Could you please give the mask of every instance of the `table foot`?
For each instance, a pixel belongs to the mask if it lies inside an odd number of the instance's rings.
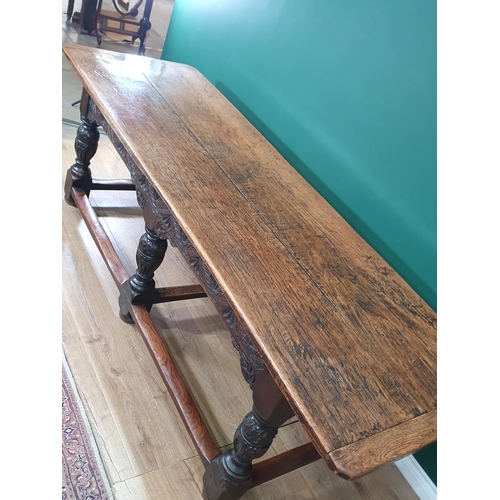
[[[202,495],[205,500],[236,500],[242,497],[251,486],[251,466],[249,474],[239,475],[230,470],[226,463],[228,458],[227,454],[223,454],[212,461],[207,468],[203,478],[203,490]]]
[[[122,286],[119,297],[119,316],[121,320],[128,324],[134,324],[135,322],[130,312],[131,303],[130,296]],[[127,282],[123,285],[127,286]]]
[[[155,289],[154,273],[163,261],[168,245],[167,240],[159,238],[154,231],[146,226],[146,231],[140,239],[136,254],[137,268],[135,274],[130,277],[121,287],[119,299],[120,317],[125,323],[134,323],[130,310],[132,305],[143,305],[150,311],[154,302],[148,303],[147,299]]]

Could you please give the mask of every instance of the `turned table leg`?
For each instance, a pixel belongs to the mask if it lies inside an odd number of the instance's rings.
[[[164,258],[168,245],[167,239],[158,229],[158,219],[152,208],[151,204],[149,200],[145,200],[142,204],[144,220],[145,220],[145,232],[140,239],[136,254],[137,269],[135,273],[122,285],[119,298],[120,316],[122,320],[128,323],[133,323],[133,319],[130,313],[130,309],[131,305],[145,305],[149,311],[152,307],[151,296],[155,289],[154,273],[161,264]]]
[[[75,150],[76,154],[75,163],[68,169],[65,184],[65,201],[70,205],[75,206],[71,193],[71,189],[75,188],[83,190],[88,197],[92,184],[92,180],[91,171],[89,167],[90,161],[95,154],[97,149],[99,138],[98,126],[90,115],[90,98],[86,91],[83,89],[80,105],[80,112],[82,124],[79,126],[75,140]]]
[[[203,495],[206,500],[237,500],[250,488],[252,481],[252,460],[261,457],[266,453],[278,431],[279,426],[292,417],[294,413],[266,369],[256,383],[253,390],[253,409],[245,417],[234,435],[233,448],[215,458],[207,467],[203,479]]]
[[[159,238],[154,231],[146,226],[146,231],[140,239],[136,255],[137,269],[135,273],[123,284],[119,299],[120,312],[120,316],[122,320],[128,323],[134,323],[130,311],[130,306],[142,304],[146,306],[149,312],[153,304],[147,304],[147,296],[151,294],[155,288],[154,273],[163,261],[167,248],[167,240]]]

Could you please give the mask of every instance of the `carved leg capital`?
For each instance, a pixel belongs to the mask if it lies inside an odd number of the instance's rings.
[[[120,318],[127,323],[134,323],[130,313],[130,309],[131,305],[144,305],[150,310],[153,304],[147,301],[155,289],[154,273],[158,268],[163,260],[168,246],[167,240],[159,238],[154,231],[146,227],[146,231],[140,239],[136,254],[137,268],[136,272],[122,286],[119,299],[120,314]]]
[[[243,421],[236,431],[233,442],[234,448],[219,456],[209,464],[204,476],[204,495],[209,500],[237,500],[251,487],[252,467],[252,461],[257,458],[262,457],[267,451],[277,433],[277,427],[263,421],[258,416],[254,410],[246,415]]]
[[[136,273],[131,277],[129,281],[133,299],[134,299],[155,289],[155,283],[153,277],[156,270],[160,265],[165,255],[167,247],[167,240],[161,239],[151,230],[146,227],[146,231],[140,239],[136,255],[137,267]]]

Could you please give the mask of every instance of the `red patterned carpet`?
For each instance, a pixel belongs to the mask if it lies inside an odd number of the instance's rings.
[[[98,453],[90,427],[74,384],[71,378],[69,369],[63,359],[62,376],[62,500],[113,500],[111,489]]]

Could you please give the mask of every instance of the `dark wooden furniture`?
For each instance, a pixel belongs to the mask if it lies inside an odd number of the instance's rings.
[[[250,488],[322,457],[335,474],[353,480],[388,462],[412,453],[436,440],[436,315],[382,258],[321,198],[260,134],[197,70],[185,65],[67,45],[63,49],[83,84],[80,126],[76,135],[76,162],[68,171],[64,198],[79,208],[120,291],[120,315],[126,322],[134,322],[143,337],[205,465],[204,497],[210,500],[237,499]],[[161,341],[148,312],[155,303],[206,295],[225,319],[241,361],[242,374],[253,389],[253,407],[235,432],[233,449],[221,454],[168,350]],[[139,242],[136,274],[128,276],[88,201],[88,194],[95,189],[135,189],[145,220],[145,232]],[[99,137],[98,126],[102,126],[130,171],[131,181],[101,181],[93,179],[88,165],[96,152]],[[200,280],[200,286],[157,288],[153,278],[169,243],[178,247]],[[296,414],[312,442],[252,466],[252,460],[265,454],[281,424]]]
[[[67,20],[70,20],[76,24],[76,29],[79,34],[82,34],[85,30],[89,35],[95,30],[96,22],[96,9],[98,0],[82,0],[81,9],[79,12],[73,12],[74,8],[74,0],[69,0],[67,8]]]
[[[102,0],[99,0],[95,20],[95,28],[98,46],[102,44],[102,31],[116,33],[131,37],[133,42],[138,38],[140,42],[138,52],[139,56],[145,54],[145,43],[147,33],[151,27],[150,17],[154,0],[145,0],[144,10],[141,17],[137,19],[139,13],[137,9],[133,8],[129,14],[122,14],[117,11],[102,10]]]

